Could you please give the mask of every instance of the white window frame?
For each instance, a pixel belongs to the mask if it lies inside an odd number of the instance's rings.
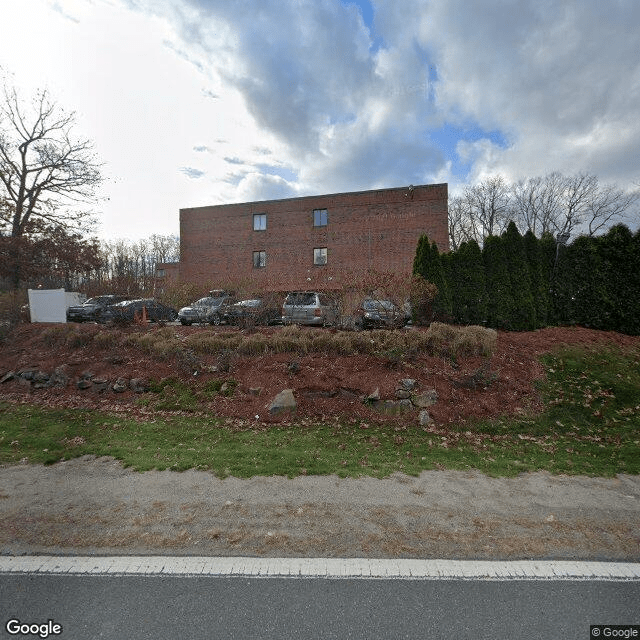
[[[266,268],[266,250],[259,250],[257,251],[253,251],[253,268]]]
[[[313,209],[313,227],[322,227],[328,225],[328,214],[327,209]]]
[[[253,216],[253,231],[265,231],[267,228],[267,213],[254,213]]]
[[[327,264],[328,260],[328,254],[327,247],[318,247],[313,249],[313,264],[316,266],[323,266]]]

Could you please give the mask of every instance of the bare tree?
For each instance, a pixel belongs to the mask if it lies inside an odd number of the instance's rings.
[[[579,174],[572,176],[564,176],[556,171],[543,177],[538,177],[522,180],[512,186],[513,216],[521,226],[539,236],[546,232],[560,235],[578,233],[593,235],[617,222],[621,221],[637,202],[640,197],[639,191],[626,192],[613,185],[600,185],[598,177],[588,174]]]
[[[10,206],[0,207],[0,225],[2,233],[15,239],[50,227],[85,230],[92,220],[90,212],[76,208],[94,201],[96,188],[101,181],[100,166],[95,159],[91,143],[85,140],[77,140],[71,135],[75,120],[74,113],[65,113],[50,99],[47,90],[42,91],[34,98],[30,110],[20,101],[15,89],[5,87],[3,100],[0,107],[0,195]],[[13,276],[14,286],[18,286],[20,279],[19,256],[14,256],[15,264]]]
[[[474,186],[466,188],[463,196],[467,210],[468,224],[467,233],[470,239],[475,239],[480,245],[487,236],[500,234],[506,227],[509,221],[510,205],[510,191],[509,186],[502,176],[496,175]]]

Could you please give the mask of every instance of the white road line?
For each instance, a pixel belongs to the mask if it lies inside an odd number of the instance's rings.
[[[0,574],[76,575],[119,575],[233,576],[325,578],[402,579],[421,579],[544,580],[640,580],[640,563],[536,560],[526,561],[485,561],[397,559],[329,558],[192,557],[142,556],[0,556]]]

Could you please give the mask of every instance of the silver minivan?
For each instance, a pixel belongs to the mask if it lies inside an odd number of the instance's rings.
[[[301,324],[325,326],[335,323],[337,318],[337,311],[336,307],[326,295],[318,292],[300,291],[298,292],[292,292],[287,295],[283,304],[282,313],[282,320],[283,324]]]

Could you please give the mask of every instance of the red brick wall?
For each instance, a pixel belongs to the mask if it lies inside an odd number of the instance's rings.
[[[436,242],[441,251],[448,251],[448,184],[438,184],[369,191],[184,209],[180,210],[180,228],[181,248],[180,281],[200,283],[204,288],[235,285],[276,290],[298,289],[314,286],[329,286],[344,272],[369,268],[410,274],[419,236],[425,234]],[[313,227],[313,209],[328,209],[328,224],[324,227]],[[327,247],[327,266],[317,266],[313,264],[313,248]],[[263,231],[253,231],[253,214],[262,213],[267,214],[267,228]],[[253,268],[253,251],[266,251],[266,268]]]

